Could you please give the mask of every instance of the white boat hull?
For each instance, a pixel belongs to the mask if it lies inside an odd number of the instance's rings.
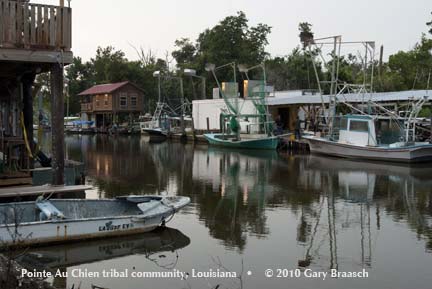
[[[110,236],[118,236],[152,231],[174,215],[180,209],[185,206],[190,202],[189,198],[182,197],[181,203],[164,205],[157,206],[157,201],[145,203],[149,205],[147,211],[141,211],[140,203],[129,203],[125,200],[52,200],[51,202],[56,206],[64,207],[62,212],[67,211],[65,214],[66,218],[58,218],[41,221],[36,219],[40,213],[35,206],[36,202],[30,202],[3,204],[0,205],[0,209],[4,215],[8,214],[7,221],[0,225],[0,235],[1,243],[8,245],[20,246],[32,244],[63,242],[75,240],[80,240]],[[117,213],[117,215],[111,216],[104,216],[109,207],[121,203],[119,211],[125,208],[133,208],[124,214]],[[78,210],[100,210],[103,215],[93,212],[86,212],[92,217],[77,217],[77,215],[84,214]],[[16,223],[10,223],[11,218],[18,220]],[[21,214],[24,220],[19,222]],[[34,220],[28,220],[35,215]],[[70,205],[66,202],[70,201]]]
[[[312,136],[303,137],[309,144],[310,150],[312,153],[316,153],[348,158],[364,159],[385,161],[404,162],[421,162],[432,161],[432,145],[419,145],[394,148],[383,147],[359,146],[335,142],[323,138]]]

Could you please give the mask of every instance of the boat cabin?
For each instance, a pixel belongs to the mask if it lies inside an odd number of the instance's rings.
[[[365,115],[346,115],[341,118],[340,122],[339,137],[338,142],[361,146],[377,146],[377,140],[376,135],[375,124],[374,120],[371,116]]]

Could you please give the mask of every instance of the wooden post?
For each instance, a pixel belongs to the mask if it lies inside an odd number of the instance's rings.
[[[51,123],[52,129],[52,159],[53,181],[53,185],[64,185],[64,106],[63,83],[63,70],[60,64],[53,64],[51,71],[51,111],[52,119]]]
[[[209,117],[206,118],[207,131],[210,131]]]

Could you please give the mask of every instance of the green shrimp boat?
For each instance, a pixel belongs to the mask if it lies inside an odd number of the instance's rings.
[[[246,149],[257,149],[274,150],[278,147],[280,136],[273,135],[273,122],[269,113],[265,100],[267,94],[266,87],[266,76],[264,64],[260,64],[253,67],[247,68],[243,65],[238,65],[239,71],[245,74],[247,81],[247,99],[251,100],[256,110],[256,114],[242,114],[239,103],[238,84],[236,80],[236,65],[234,62],[217,67],[213,64],[206,64],[206,70],[212,72],[219,88],[219,92],[225,101],[226,109],[222,109],[220,116],[221,133],[213,133],[203,134],[210,145],[233,148]],[[223,82],[221,86],[216,76],[215,71],[224,67],[231,67],[233,70],[234,82]],[[262,69],[262,80],[249,80],[248,71],[256,68]],[[247,130],[249,133],[241,133],[240,122],[255,118],[255,123],[250,124]],[[254,125],[256,129],[250,133],[251,129],[250,125]]]

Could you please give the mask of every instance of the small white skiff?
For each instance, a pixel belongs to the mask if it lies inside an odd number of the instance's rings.
[[[189,197],[139,196],[128,196],[115,199],[54,199],[0,204],[0,243],[7,245],[23,245],[86,239],[130,234],[150,231],[170,220],[176,212],[190,203]]]

